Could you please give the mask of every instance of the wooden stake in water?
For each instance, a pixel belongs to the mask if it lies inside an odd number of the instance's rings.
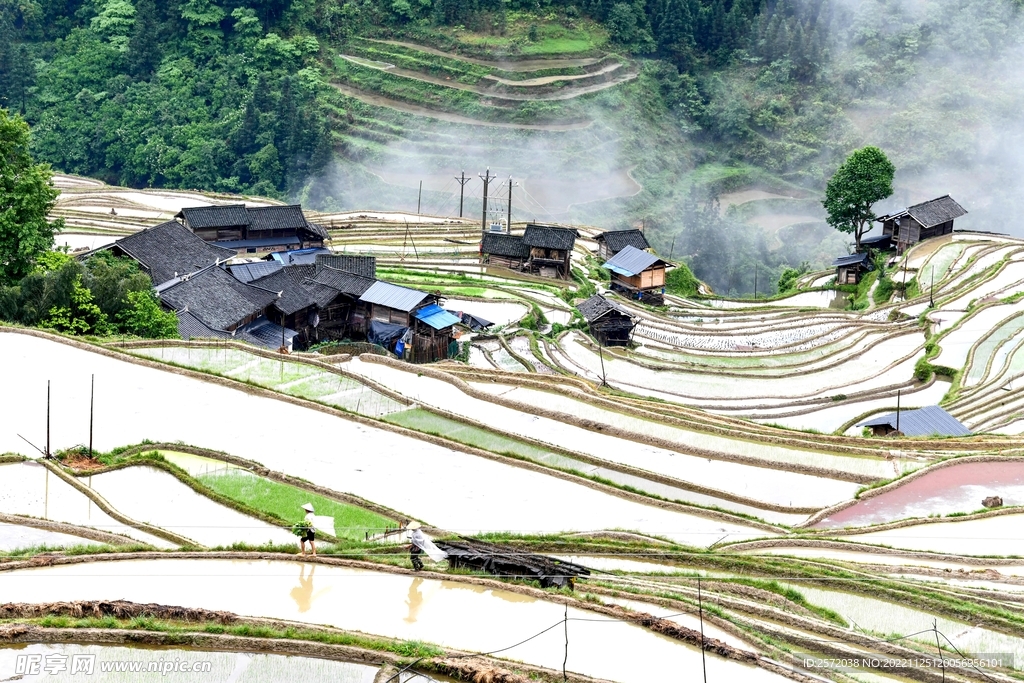
[[[51,458],[51,448],[50,450],[51,442],[50,423],[51,401],[51,385],[50,380],[48,380],[47,387],[47,400],[46,423],[46,432],[47,436],[46,441],[46,445],[45,458]]]
[[[698,593],[698,598],[699,614],[701,638],[701,645],[702,663],[704,683],[707,683],[705,646],[703,626],[702,609],[701,579],[699,575],[697,579]]]
[[[94,373],[91,377],[90,400],[89,440],[88,455],[90,459],[92,458],[93,448],[93,436],[94,414],[94,381],[95,377]]]

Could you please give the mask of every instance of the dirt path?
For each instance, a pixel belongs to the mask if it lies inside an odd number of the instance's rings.
[[[429,108],[400,101],[376,94],[362,91],[332,82],[333,87],[343,94],[371,105],[391,108],[403,112],[453,123],[478,126],[527,130],[538,130],[554,132],[561,132],[584,129],[592,125],[593,121],[583,121],[560,124],[519,124],[478,120],[453,113],[437,111]]]
[[[484,77],[487,80],[492,80],[501,84],[513,86],[540,86],[559,81],[566,81],[590,78],[612,72],[623,67],[622,63],[616,62],[611,62],[611,63],[594,72],[576,75],[559,75],[520,80],[507,79],[489,75]]]
[[[550,93],[527,94],[513,93],[498,93],[481,86],[462,83],[458,81],[421,73],[380,62],[378,66],[368,61],[341,54],[342,58],[360,66],[395,74],[419,82],[471,92],[490,99],[514,102],[537,101],[555,101],[572,99],[576,97],[610,88],[636,78],[637,73],[626,73],[614,79],[588,86],[562,90]],[[564,79],[560,77],[551,77],[546,79],[536,79],[550,82]],[[516,81],[504,81],[512,84]]]
[[[447,58],[451,58],[486,67],[497,68],[508,71],[524,72],[550,68],[564,68],[589,66],[600,61],[601,57],[585,58],[541,59],[498,61],[483,60],[460,55],[429,47],[401,41],[367,39],[367,41],[404,47],[430,54]]]

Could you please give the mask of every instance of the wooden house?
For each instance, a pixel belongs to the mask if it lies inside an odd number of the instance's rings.
[[[375,284],[377,280],[327,266],[322,268],[319,273],[313,272],[303,281],[303,285],[310,291],[317,305],[318,317],[314,332],[315,339],[364,339],[366,335],[366,321],[369,316],[370,305],[359,300],[361,296]]]
[[[637,229],[617,230],[603,232],[595,237],[599,247],[598,256],[602,259],[607,260],[612,258],[628,245],[645,252],[651,248],[643,232]]]
[[[592,335],[602,346],[625,346],[630,343],[633,330],[638,319],[620,306],[608,300],[598,293],[576,306],[588,323]]]
[[[666,270],[671,264],[648,252],[642,251],[631,245],[627,245],[611,259],[605,262],[602,267],[611,271],[611,287],[613,291],[621,292],[630,298],[654,305],[662,305],[666,278]]]
[[[204,240],[234,251],[238,254],[255,254],[316,248],[321,248],[328,237],[327,229],[307,221],[299,205],[252,207],[239,204],[184,208],[175,216],[191,231]]]
[[[546,277],[556,277],[568,280],[571,274],[571,256],[578,233],[576,229],[536,224],[528,224],[522,238],[523,244],[530,250],[527,268],[531,271]]]
[[[898,254],[902,254],[906,249],[922,240],[952,233],[955,219],[964,215],[968,212],[948,195],[909,207],[903,211],[879,217],[875,220],[882,224],[883,234],[889,236],[896,245]]]
[[[501,233],[489,233],[484,233],[481,244],[481,263],[499,266],[515,270],[523,270],[530,258],[530,248],[524,244],[523,237]]]
[[[448,358],[451,344],[453,340],[452,326],[460,323],[461,319],[446,311],[438,304],[438,296],[380,281],[376,282],[359,297],[359,301],[369,305],[369,317],[366,322],[366,337],[368,341],[382,345],[409,361],[417,363],[426,363]]]
[[[836,283],[842,285],[859,283],[863,273],[873,270],[873,265],[867,253],[864,252],[851,255],[838,257],[833,261],[832,266],[837,268]]]

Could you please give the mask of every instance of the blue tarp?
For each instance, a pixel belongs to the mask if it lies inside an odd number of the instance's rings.
[[[460,318],[446,311],[436,304],[431,304],[413,312],[414,317],[435,329],[440,330],[462,322]]]
[[[408,329],[406,326],[374,320],[371,320],[367,328],[367,341],[371,343],[379,345],[389,349],[393,348],[392,342],[404,336]]]

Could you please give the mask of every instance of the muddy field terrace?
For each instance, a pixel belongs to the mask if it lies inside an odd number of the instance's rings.
[[[481,263],[480,223],[469,219],[367,210],[305,217],[328,230],[327,248],[339,255],[375,257],[377,281],[430,294],[461,319],[450,360],[413,364],[368,343],[339,343],[286,354],[232,337],[149,340],[65,336],[38,329],[0,326],[7,389],[0,399],[0,548],[0,674],[41,681],[49,664],[129,662],[156,670],[173,660],[201,670],[179,680],[360,680],[556,681],[638,683],[667,675],[689,681],[1016,681],[1024,677],[1024,356],[1024,239],[961,231],[921,242],[891,261],[866,292],[836,291],[833,271],[807,273],[790,295],[758,300],[664,294],[663,305],[648,305],[611,291],[595,229],[576,225],[567,280]],[[181,208],[223,204],[274,205],[260,198],[115,188],[84,178],[58,176],[62,194],[54,213],[67,223],[57,242],[83,253],[171,219]],[[476,542],[479,558],[410,564],[409,523],[442,548]],[[317,556],[301,555],[293,529],[306,503],[334,525],[317,529]],[[591,324],[607,314],[630,322],[630,344],[600,347]],[[958,433],[914,432],[936,406]],[[530,569],[565,566],[561,589]],[[599,67],[611,82],[630,75],[611,63]],[[880,435],[899,409],[901,436]],[[345,56],[355,66],[377,68],[368,56]],[[883,281],[902,283],[885,297]]]

